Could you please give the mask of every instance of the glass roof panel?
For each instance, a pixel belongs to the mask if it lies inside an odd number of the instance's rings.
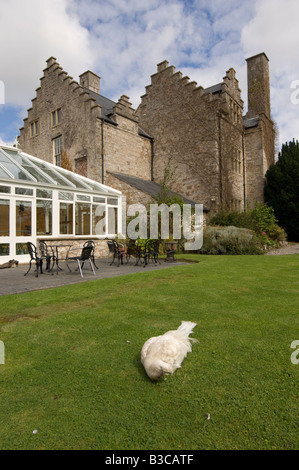
[[[11,162],[7,163],[5,163],[5,168],[13,175],[14,179],[19,180],[17,179],[21,180],[32,181],[33,179],[32,177],[32,179],[23,171],[16,165]]]
[[[29,177],[31,176],[26,173],[27,172],[22,170],[22,168],[12,161],[11,158],[4,153],[6,152],[0,149],[0,161],[5,169],[7,169],[15,179],[30,181],[36,181],[34,177]],[[16,152],[13,152],[13,158],[18,155]]]
[[[0,178],[30,181],[43,185],[48,184],[76,190],[98,193],[107,195],[120,196],[120,192],[114,189],[90,179],[63,169],[59,167],[23,152],[21,150],[4,146],[0,146]]]
[[[5,171],[4,170],[1,166],[0,164],[0,177],[7,179],[12,179],[10,175]]]
[[[39,182],[47,183],[51,183],[58,184],[54,181],[50,179],[52,178],[46,177],[46,175],[41,171],[40,171],[34,167],[30,160],[22,155],[20,154],[16,154],[14,151],[14,155],[12,155],[15,160],[29,173]],[[8,150],[7,153],[9,154]]]
[[[71,172],[66,175],[64,172],[60,172],[62,173],[62,176],[66,177],[69,181],[75,185],[75,187],[82,189],[86,189],[90,190],[91,189],[89,185],[87,184],[83,184],[85,183],[78,178],[74,176]],[[59,172],[59,169],[58,170]]]
[[[57,171],[53,171],[51,167],[47,165],[43,162],[38,161],[34,160],[34,164],[39,168],[47,175],[56,182],[54,183],[57,184],[61,186],[66,186],[73,187],[73,185],[69,184],[68,183],[65,179],[60,177],[58,173],[55,172]]]

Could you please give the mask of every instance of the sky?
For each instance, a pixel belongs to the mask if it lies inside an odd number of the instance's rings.
[[[299,140],[299,65],[298,60],[299,30],[298,26],[299,0],[188,0],[0,0],[0,143],[13,144],[34,97],[49,56],[54,56],[62,68],[77,81],[83,72],[90,70],[101,76],[101,94],[115,101],[123,94],[129,96],[133,107],[137,108],[145,91],[145,87],[151,83],[151,75],[157,72],[157,64],[166,60],[199,86],[208,87],[220,82],[229,68],[235,68],[245,106],[244,113],[247,109],[247,72],[245,59],[264,51],[269,59],[270,74],[272,118],[278,126],[278,147],[294,138]]]

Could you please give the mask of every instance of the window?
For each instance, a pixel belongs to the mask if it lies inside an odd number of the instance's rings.
[[[54,127],[61,123],[61,109],[59,108],[51,113],[51,126]]]
[[[33,189],[31,188],[22,188],[16,187],[15,190],[15,194],[20,195],[26,195],[33,196]]]
[[[233,161],[233,171],[234,171],[239,174],[242,174],[242,155],[241,150],[237,150],[235,153],[235,157]]]
[[[102,236],[106,234],[106,206],[102,204],[93,204],[92,207],[92,235]]]
[[[80,201],[86,201],[84,202],[90,201],[91,197],[90,199],[90,196],[80,195],[78,193],[77,198],[77,200]]]
[[[69,192],[59,191],[58,194],[58,198],[61,200],[65,200],[70,201],[74,200],[74,194]]]
[[[57,166],[61,167],[61,150],[62,140],[61,136],[53,140],[53,150],[54,164]]]
[[[16,243],[16,255],[26,255],[28,254],[28,250],[27,245],[26,243]]]
[[[60,234],[65,235],[73,234],[73,204],[71,203],[60,203]]]
[[[35,121],[30,124],[30,137],[34,137],[34,136],[38,135],[39,129],[39,125],[38,121]]]
[[[16,235],[19,236],[31,236],[31,202],[27,201],[16,201]]]
[[[36,196],[39,198],[48,199],[52,199],[52,194],[53,194],[52,190],[46,190],[36,189]]]
[[[231,202],[231,210],[234,211],[241,211],[242,205],[242,201],[238,199],[232,199]]]
[[[7,186],[0,186],[0,193],[9,193],[7,194],[11,193],[11,187]]]
[[[109,235],[113,235],[117,234],[117,225],[118,211],[117,207],[108,207],[108,233]]]
[[[37,199],[36,202],[36,231],[37,235],[52,235],[52,201],[50,200],[43,200]]]
[[[9,236],[9,207],[10,203],[9,200],[4,200],[6,199],[1,200],[0,198],[0,237],[7,236]]]
[[[91,212],[90,208],[91,208],[90,204],[76,202],[76,235],[90,235],[90,222]]]
[[[8,256],[10,253],[10,248],[9,243],[2,243],[4,244],[0,244],[0,256]]]

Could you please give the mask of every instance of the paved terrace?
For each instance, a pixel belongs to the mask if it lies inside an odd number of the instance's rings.
[[[150,271],[154,271],[180,265],[187,263],[178,261],[172,262],[165,262],[164,259],[159,260],[161,264],[156,264],[151,261],[145,268],[139,263],[136,267],[133,260],[117,267],[117,261],[111,267],[106,259],[96,259],[95,262],[99,269],[95,269],[95,276],[91,271],[89,263],[85,262],[83,270],[83,278],[81,278],[79,271],[74,271],[75,265],[71,266],[72,272],[69,271],[63,260],[60,265],[63,269],[57,273],[55,267],[52,273],[39,274],[37,278],[35,276],[35,263],[33,263],[30,271],[25,277],[24,275],[28,269],[29,264],[20,264],[16,267],[3,269],[0,269],[0,295],[14,294],[57,287],[74,284],[99,279],[107,278],[135,273],[144,273]]]

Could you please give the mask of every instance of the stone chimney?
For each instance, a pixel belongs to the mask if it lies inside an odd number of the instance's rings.
[[[247,70],[248,92],[248,110],[247,117],[249,118],[254,117],[263,113],[269,118],[271,118],[270,103],[270,90],[269,67],[269,60],[264,52],[247,59]]]
[[[84,88],[86,88],[98,94],[100,94],[100,77],[94,73],[90,71],[85,72],[79,76],[80,80],[80,85]]]

